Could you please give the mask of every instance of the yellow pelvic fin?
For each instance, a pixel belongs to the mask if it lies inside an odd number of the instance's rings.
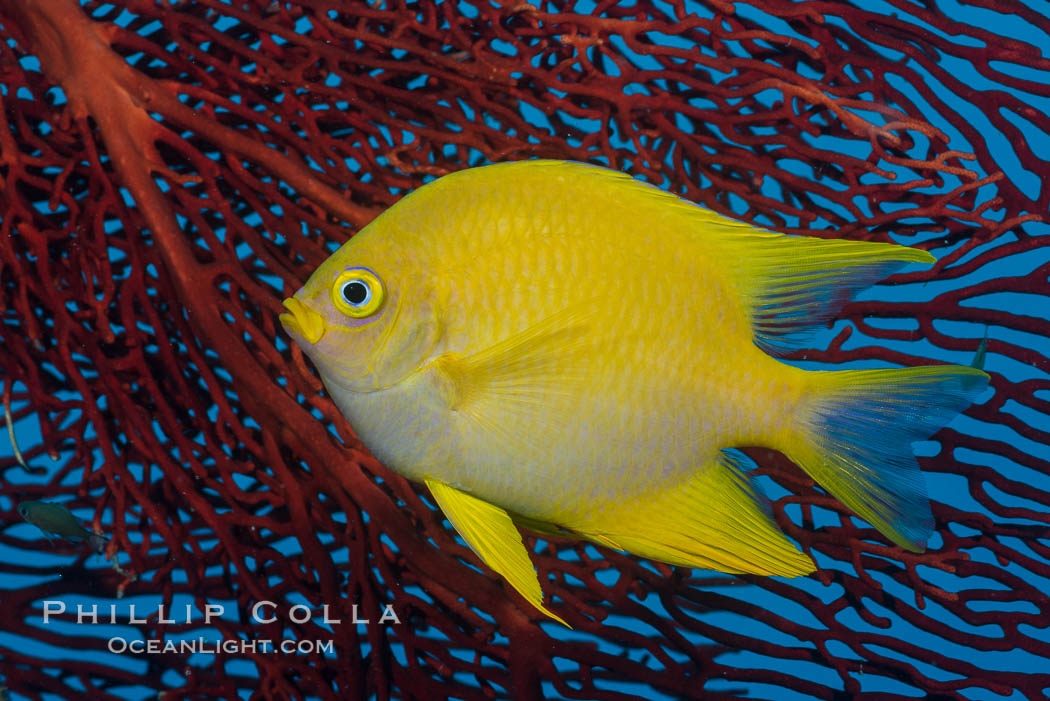
[[[532,605],[546,615],[569,627],[565,621],[545,608],[543,604],[543,595],[536,571],[525,548],[520,534],[506,511],[439,481],[426,480],[426,484],[441,509],[467,543],[486,565],[505,578],[508,583]]]
[[[702,467],[691,479],[672,488],[653,493],[619,509],[593,527],[573,529],[589,539],[645,557],[671,564],[736,573],[788,576],[800,576],[817,569],[811,559],[800,552],[778,529],[769,514],[762,497],[739,468],[740,452],[727,449],[718,460]]]

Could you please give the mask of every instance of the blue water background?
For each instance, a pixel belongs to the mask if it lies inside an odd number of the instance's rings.
[[[950,656],[962,657],[983,668],[1019,671],[1044,671],[1050,663],[1019,650],[977,653],[905,624],[895,613],[867,602],[878,614],[894,622],[892,628],[878,632],[905,637],[917,645]],[[940,98],[965,114],[987,138],[1002,170],[1028,194],[1035,198],[1050,172],[1033,173],[1023,169],[1009,141],[992,126],[981,112],[930,79]],[[1044,57],[1050,55],[1050,36],[1033,37],[1033,29],[1020,19],[949,1],[938,3],[943,12],[1002,34],[1041,45]],[[1050,340],[1022,334],[1015,331],[950,320],[938,321],[939,329],[958,338],[972,339],[974,348],[987,331],[991,339],[1008,340],[1031,348],[1050,357]],[[980,277],[969,276],[946,284],[968,286],[980,280],[1023,274],[1050,260],[1050,246],[981,268]],[[952,427],[986,438],[1020,444],[1040,460],[1050,462],[1050,447],[1024,440],[1004,427],[959,417]],[[85,653],[0,633],[0,654],[13,649],[61,665],[61,660],[83,659]],[[970,496],[965,480],[946,475],[928,475],[929,491],[942,501],[991,516]],[[704,615],[708,620],[753,636],[802,647],[813,645],[739,616],[715,611]],[[1050,319],[1050,304],[1044,296],[990,295],[970,301],[976,305],[1018,313],[1018,305],[1023,305],[1025,314]],[[1042,490],[1050,491],[1050,475],[1033,473],[999,456],[957,452],[959,462],[989,465],[1006,474],[1017,475]],[[51,564],[56,578],[77,559],[75,555],[0,545],[0,558],[11,562],[31,558],[35,564]],[[937,361],[969,364],[973,354],[941,350],[922,340],[893,342],[891,348]],[[989,352],[985,368],[1014,382],[1033,378],[1048,379],[1045,372]],[[721,594],[740,598],[775,611],[798,606],[756,586],[745,585],[722,589]],[[946,288],[924,289],[911,285],[894,287],[878,286],[860,295],[863,300],[912,300],[932,297]],[[785,669],[785,661],[746,651],[727,653],[720,661],[744,668]],[[914,696],[918,690],[874,672],[862,677],[862,689],[867,692],[888,692]],[[787,672],[806,675],[840,689],[843,683],[833,671],[820,665],[791,661]],[[931,108],[922,115],[951,137],[950,148],[971,152],[972,146]],[[16,423],[16,438],[22,449],[39,444],[42,439],[35,419],[29,418]],[[790,582],[828,603],[841,594],[836,585],[824,586],[811,577]],[[114,635],[137,635],[137,630],[124,626],[78,626],[74,633],[107,639]],[[553,624],[543,624],[551,635],[592,641],[601,649],[619,653],[621,648],[594,636],[571,632]],[[795,693],[757,683],[745,686],[749,696],[782,699],[808,698]],[[120,655],[89,653],[105,663],[145,674],[145,662]],[[38,585],[48,578],[4,575],[0,579],[0,592]],[[1050,159],[1050,135],[1036,131],[1028,121],[1017,120],[1033,144]],[[991,85],[970,64],[958,61],[950,69],[978,88]],[[738,11],[754,17],[783,34],[791,34],[791,27],[746,5],[737,4]],[[6,528],[7,535],[37,544],[38,532],[29,524],[17,524]],[[964,584],[941,572],[925,572],[935,583],[950,591],[962,588]],[[126,699],[152,697],[157,691],[144,685],[123,688]],[[830,138],[824,145],[821,137],[811,137],[812,144],[834,151],[857,145]],[[876,576],[892,595],[908,600],[911,595],[892,580]],[[1030,222],[1021,226],[1028,235],[1050,235],[1050,226]],[[523,104],[521,113],[534,124],[546,126],[546,117]],[[855,330],[847,348],[873,343],[886,345],[886,341],[869,339]],[[606,623],[632,629],[639,624],[632,618],[612,615]],[[1036,578],[1030,571],[1015,568],[1018,573],[1045,591],[1050,590],[1050,582]],[[67,605],[98,603],[104,608],[115,599],[67,599]],[[154,611],[160,597],[138,597],[138,602],[146,612]],[[859,616],[845,612],[858,631],[875,630]],[[884,3],[866,2],[866,8],[899,14],[901,10]],[[806,177],[818,177],[802,162],[785,166]],[[805,609],[793,612],[800,621],[817,627],[819,623]],[[191,634],[220,639],[219,630],[202,626]],[[1003,699],[978,688],[965,693],[975,699]],[[1046,427],[1050,418],[1033,412],[1023,418]],[[183,680],[177,672],[168,672],[162,683],[179,686]],[[25,475],[25,485],[44,484],[50,477]],[[0,456],[12,455],[6,436],[0,433]],[[935,678],[939,673],[914,658],[910,663]],[[931,442],[918,446],[919,455],[936,453],[937,446]],[[646,687],[632,690],[650,699],[665,698]],[[296,540],[288,539],[281,544],[288,554],[299,552]],[[825,344],[846,324],[841,322],[821,336]],[[15,507],[7,497],[0,497],[0,509],[9,511]],[[1033,102],[1034,108],[1050,113],[1050,101]],[[65,484],[80,484],[80,476],[75,471],[66,477]],[[243,668],[229,670],[252,675],[252,665],[236,661]],[[203,655],[191,660],[191,664],[210,665],[210,657]],[[977,203],[993,196],[994,188],[983,188]],[[1039,12],[1050,13],[1050,3],[1031,3]],[[952,625],[963,625],[944,610],[942,620]],[[1014,238],[1007,234],[986,245],[994,247]],[[704,687],[711,691],[725,691],[715,679]],[[960,183],[948,176],[944,188],[945,193]],[[995,630],[973,630],[973,635],[996,636]],[[954,247],[931,250],[938,258],[950,252]],[[97,559],[87,567],[109,568],[108,564]],[[765,194],[777,198],[775,186],[769,182]],[[1025,76],[1050,83],[1049,74]],[[94,514],[82,509],[76,514],[86,521]],[[646,603],[659,610],[660,605],[654,594]],[[821,566],[843,566],[839,562],[817,560]],[[926,105],[921,95],[910,95],[918,106]],[[125,599],[119,603],[121,612],[136,599]],[[845,656],[853,655],[844,645],[837,652]],[[576,11],[587,12],[587,5],[577,2]],[[47,459],[37,459],[34,465],[48,467]],[[830,227],[830,223],[817,221],[814,228]],[[191,599],[176,598],[176,604],[192,603]],[[699,14],[710,14],[703,7],[692,7]],[[595,127],[581,122],[580,127],[589,132]],[[615,578],[615,573],[605,571],[598,576]],[[745,209],[744,202],[736,202],[738,212]],[[627,142],[613,142],[616,147],[628,147]],[[558,665],[572,666],[568,660],[558,660]],[[468,3],[461,4],[464,13],[471,11]],[[698,637],[694,642],[699,645],[710,642]],[[1047,637],[1047,630],[1032,634]],[[930,543],[936,548],[939,536]],[[632,692],[621,684],[617,689]],[[27,58],[28,66],[36,59]]]

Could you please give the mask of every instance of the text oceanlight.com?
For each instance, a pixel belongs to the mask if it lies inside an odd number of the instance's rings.
[[[165,654],[169,653],[190,654],[214,654],[218,653],[235,654],[261,653],[310,654],[335,654],[334,640],[292,640],[288,639],[277,641],[267,639],[253,640],[230,639],[218,641],[203,638],[177,641],[152,639],[148,640],[128,640],[115,636],[108,641],[108,648],[110,652],[119,654],[127,652],[135,654]]]

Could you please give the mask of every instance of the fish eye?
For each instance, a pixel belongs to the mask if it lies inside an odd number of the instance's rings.
[[[377,275],[367,268],[350,268],[342,272],[336,279],[332,288],[331,295],[333,303],[339,311],[353,318],[362,318],[370,316],[377,312],[382,305],[384,298],[384,289]]]
[[[22,505],[18,507],[18,511],[19,515],[25,518],[28,511],[28,507]]]
[[[357,308],[366,306],[372,297],[372,292],[371,288],[364,280],[352,279],[342,283],[340,290],[341,297],[348,305]]]

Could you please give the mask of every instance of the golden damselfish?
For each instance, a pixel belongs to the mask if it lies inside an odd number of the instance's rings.
[[[668,563],[730,572],[791,576],[812,572],[816,566],[778,530],[744,471],[738,447],[763,446],[783,452],[843,503],[898,545],[921,551],[934,523],[911,443],[928,437],[973,401],[988,379],[979,369],[951,366],[821,372],[801,370],[774,359],[806,342],[807,334],[828,321],[855,293],[908,264],[934,262],[925,251],[895,245],[779,235],[732,220],[614,171],[578,163],[536,160],[468,169],[428,183],[386,211],[326,260],[286,305],[282,324],[315,364],[330,394],[366,446],[389,467],[412,480],[426,483],[441,509],[475,552],[537,608],[551,616],[517,527],[578,537]]]

